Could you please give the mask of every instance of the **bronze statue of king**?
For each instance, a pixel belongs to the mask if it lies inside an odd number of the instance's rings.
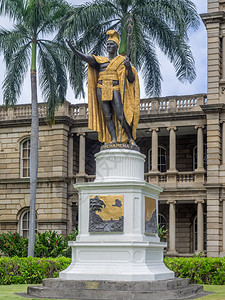
[[[98,132],[98,138],[100,142],[107,143],[127,142],[131,145],[135,145],[136,131],[139,119],[140,105],[140,92],[138,76],[136,70],[131,64],[127,56],[118,55],[119,39],[119,34],[114,30],[110,30],[105,34],[109,35],[107,42],[107,47],[108,57],[97,56],[93,55],[86,55],[80,52],[73,46],[73,42],[70,40],[67,41],[69,46],[75,54],[84,61],[88,63],[88,112],[89,116],[88,121],[88,128]],[[121,123],[123,128],[121,132]]]

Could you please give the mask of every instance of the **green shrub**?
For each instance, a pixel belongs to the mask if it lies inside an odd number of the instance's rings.
[[[216,258],[204,257],[182,258],[171,258],[165,257],[164,262],[169,269],[175,272],[175,276],[183,278],[189,278],[191,283],[200,284],[225,285],[225,258]]]
[[[165,225],[160,226],[159,224],[158,226],[158,235],[160,239],[161,242],[164,242],[166,238],[168,230],[169,229],[165,229]]]
[[[53,278],[58,277],[59,272],[67,268],[71,262],[71,258],[61,257],[56,259],[50,258],[30,258],[32,257],[22,258],[16,257],[10,258],[6,257],[4,258],[0,258],[0,285],[19,284],[37,284],[42,283],[43,278]]]
[[[33,258],[29,257],[25,258],[14,257],[12,258],[7,257],[3,258],[0,258],[0,285],[13,284],[40,284],[44,278],[54,278],[58,277],[59,272],[64,270],[71,264],[71,259],[66,257],[50,258]],[[175,277],[189,278],[191,283],[202,284],[225,285],[225,258],[203,258],[199,257],[189,258],[169,258],[167,257],[163,260],[168,268],[175,272]]]
[[[21,257],[25,257],[27,256],[28,248],[28,239],[24,238],[23,238],[16,232],[10,232],[6,233],[0,234],[0,251],[6,256],[12,257],[15,256]]]
[[[37,233],[35,237],[35,246],[34,250],[35,254],[35,257],[52,257],[54,258],[58,256],[58,255],[62,255],[66,250],[67,252],[68,245],[69,244],[65,241],[63,236],[58,234],[54,231],[47,231],[43,233]]]
[[[66,236],[61,235],[54,231],[47,231],[43,233],[37,233],[35,237],[35,249],[34,249],[36,257],[56,257],[60,255],[67,256],[67,257],[71,255],[71,250],[68,245],[68,241],[72,240],[76,240],[76,237],[78,233],[75,229],[70,235]],[[27,257],[28,249],[28,239],[21,237],[18,233],[12,232],[0,234],[0,250],[5,256],[12,257],[16,256],[21,257]]]

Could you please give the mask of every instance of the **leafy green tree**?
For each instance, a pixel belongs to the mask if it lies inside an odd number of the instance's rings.
[[[159,96],[161,91],[161,84],[162,78],[159,63],[156,52],[157,45],[174,65],[177,78],[182,82],[192,82],[196,77],[194,60],[188,42],[188,29],[196,29],[199,25],[199,18],[195,6],[192,1],[188,0],[101,0],[96,0],[80,6],[75,6],[73,10],[68,13],[66,21],[59,33],[70,39],[74,39],[76,48],[85,51],[90,51],[95,54],[99,55],[103,55],[105,51],[106,31],[110,29],[115,29],[121,34],[120,54],[126,54],[128,24],[132,25],[130,48],[130,58],[137,70],[142,71],[146,92],[148,96]],[[78,76],[71,75],[71,82],[74,87],[76,94],[83,93],[83,88],[81,84],[85,76],[82,63],[78,61],[74,56],[71,60],[71,69],[79,66],[81,71]]]
[[[36,193],[38,165],[38,138],[39,126],[38,109],[37,86],[37,65],[38,67],[39,83],[42,90],[44,99],[47,101],[47,116],[50,121],[54,121],[54,110],[65,98],[67,87],[66,71],[64,61],[66,57],[66,52],[62,45],[54,41],[48,40],[49,34],[53,34],[58,27],[69,6],[66,1],[62,0],[0,0],[0,13],[12,19],[14,25],[12,30],[0,29],[0,50],[3,54],[6,65],[6,69],[5,78],[3,84],[3,99],[4,103],[7,107],[16,103],[20,95],[23,82],[26,74],[30,68],[31,91],[32,113],[31,135],[30,168],[30,220],[29,239],[28,256],[34,256],[35,227]]]

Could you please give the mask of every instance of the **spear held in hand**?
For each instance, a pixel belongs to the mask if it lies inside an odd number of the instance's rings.
[[[132,33],[132,16],[134,15],[130,14],[130,17],[128,22],[128,26],[127,41],[126,52],[126,56],[129,60],[130,52],[131,35]],[[126,81],[127,77],[126,75],[127,71],[125,66],[124,84],[123,92],[122,107],[122,114],[121,129],[120,138],[120,142],[122,142],[122,132],[124,120],[124,105],[125,95]]]

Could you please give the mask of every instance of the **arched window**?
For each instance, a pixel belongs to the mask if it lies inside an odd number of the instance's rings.
[[[197,251],[198,246],[197,229],[197,217],[196,215],[193,221],[193,250],[194,252]],[[204,228],[203,237],[204,246],[204,250],[207,250],[207,216],[205,212],[204,214],[204,226],[203,224]]]
[[[159,229],[162,228],[162,230],[167,230],[166,218],[162,215],[160,214],[158,214],[158,225]],[[164,239],[161,239],[162,242],[166,242],[166,235],[162,238]]]
[[[163,147],[159,146],[158,149],[158,170],[161,172],[166,172],[167,170],[167,162],[166,149]],[[152,168],[152,149],[149,149],[148,154],[149,170],[153,169]]]
[[[25,238],[28,238],[29,232],[29,222],[30,212],[31,211],[27,210],[25,211],[21,214],[20,221],[20,235]],[[37,231],[37,224],[36,222],[35,228]]]
[[[207,168],[207,144],[204,144],[203,153],[203,164],[205,171]],[[193,170],[197,169],[197,147],[196,145],[193,149]]]
[[[21,142],[21,177],[26,178],[26,177],[30,177],[30,139],[27,139]]]
[[[28,211],[26,211],[22,213],[20,221],[20,235],[25,238],[28,238],[29,228],[29,218],[30,212]]]

